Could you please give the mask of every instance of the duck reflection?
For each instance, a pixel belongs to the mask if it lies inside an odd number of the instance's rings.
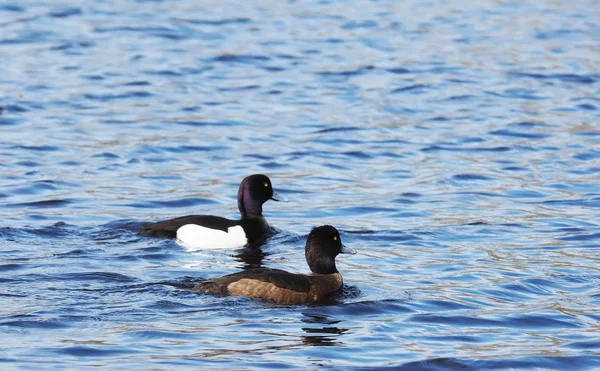
[[[248,247],[241,250],[236,255],[235,253],[234,258],[242,264],[240,267],[241,269],[245,270],[257,268],[261,268],[263,261],[268,254],[264,252],[261,248],[252,247]]]
[[[242,264],[238,268],[245,270],[258,268],[262,268],[264,259],[271,254],[266,252],[262,248],[267,242],[269,240],[278,244],[293,244],[300,240],[297,236],[283,233],[279,230],[270,227],[269,231],[265,235],[241,249],[232,257]]]
[[[307,345],[318,346],[332,346],[343,345],[344,343],[340,341],[340,337],[344,334],[349,331],[349,329],[336,326],[342,321],[328,318],[327,316],[307,313],[302,313],[306,318],[301,319],[303,323],[314,325],[310,327],[302,327],[302,330],[309,334],[301,336],[302,342]]]

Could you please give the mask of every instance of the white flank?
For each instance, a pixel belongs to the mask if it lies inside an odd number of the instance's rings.
[[[238,226],[229,227],[227,233],[221,230],[209,228],[194,224],[188,224],[181,227],[177,230],[177,240],[183,247],[189,250],[212,249],[233,249],[243,247],[248,242],[242,227]]]

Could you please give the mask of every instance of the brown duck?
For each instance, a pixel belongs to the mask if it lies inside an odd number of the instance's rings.
[[[260,298],[280,304],[300,304],[313,303],[341,288],[343,283],[342,277],[335,266],[335,258],[339,253],[355,254],[356,251],[343,245],[338,230],[328,225],[313,228],[307,239],[305,250],[306,260],[312,272],[310,275],[292,273],[278,269],[260,268],[248,270],[205,281],[195,286],[192,290],[208,294],[243,296],[254,298]]]

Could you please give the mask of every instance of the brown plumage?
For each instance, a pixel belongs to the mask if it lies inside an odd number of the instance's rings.
[[[351,249],[342,245],[338,230],[331,226],[322,226],[313,229],[309,235],[306,243],[305,254],[307,262],[312,271],[311,275],[296,274],[277,269],[261,268],[253,269],[205,281],[195,286],[192,290],[208,294],[242,296],[265,299],[280,304],[299,304],[312,303],[340,289],[343,283],[342,277],[335,265],[335,257],[340,253],[356,253]]]

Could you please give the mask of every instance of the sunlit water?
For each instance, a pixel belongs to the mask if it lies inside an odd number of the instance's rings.
[[[0,368],[76,368],[103,366],[132,369],[377,367],[590,369],[600,366],[600,6],[597,1],[463,2],[381,1],[159,1],[19,2],[0,4],[0,283]],[[199,280],[259,265],[307,273],[303,252],[304,239],[313,226],[330,223],[340,229],[343,241],[360,254],[337,259],[346,284],[342,293],[317,306],[279,306],[243,298],[205,296],[185,289]],[[267,173],[278,191],[292,202],[265,204],[265,216],[277,233],[259,250],[189,252],[172,241],[139,237],[140,224],[195,212],[237,217],[236,193],[241,178],[252,173]]]

